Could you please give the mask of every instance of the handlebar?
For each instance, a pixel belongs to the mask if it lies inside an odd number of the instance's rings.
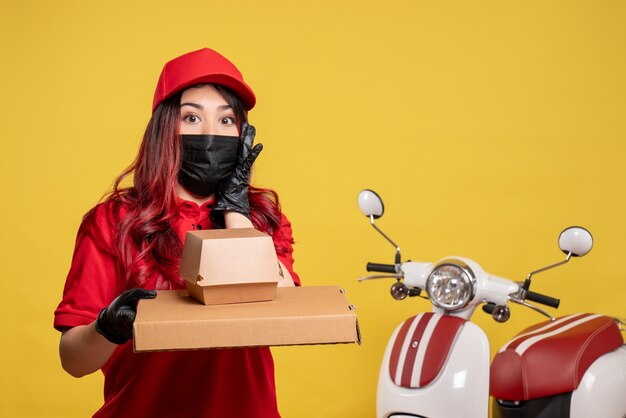
[[[560,300],[552,297],[528,290],[524,294],[524,299],[555,308],[558,308],[560,304]],[[378,272],[385,273],[396,274],[396,264],[388,264],[367,262],[366,268],[368,272]],[[492,311],[491,306],[482,308],[487,312]]]
[[[386,264],[374,263],[368,262],[366,266],[367,271],[370,272],[372,271],[377,272],[389,273],[396,274],[395,264]]]
[[[528,290],[526,293],[525,299],[528,300],[555,308],[558,308],[560,304],[560,300],[552,297],[534,292]]]

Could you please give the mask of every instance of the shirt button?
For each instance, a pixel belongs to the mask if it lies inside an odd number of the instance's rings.
[[[196,229],[201,230],[202,229],[202,225],[198,224],[197,226],[196,224]]]
[[[192,207],[190,206],[192,205],[188,204],[183,205],[186,207],[184,208],[188,208],[188,209]]]

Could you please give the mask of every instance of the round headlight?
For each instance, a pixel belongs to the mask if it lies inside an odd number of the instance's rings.
[[[455,311],[464,308],[470,301],[474,294],[475,277],[469,266],[462,262],[457,260],[444,260],[435,267],[427,279],[426,284],[426,290],[430,299],[435,306],[447,311]]]

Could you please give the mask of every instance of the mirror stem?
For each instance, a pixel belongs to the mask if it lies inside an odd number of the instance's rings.
[[[528,274],[528,275],[522,287],[523,287],[524,290],[528,290],[531,283],[531,277],[535,274],[557,267],[566,263],[571,259],[573,253],[569,252],[568,251],[566,258],[562,261],[545,267],[534,271]]]
[[[393,245],[396,250],[395,262],[396,266],[396,270],[398,270],[401,263],[401,260],[400,247],[394,242],[380,229],[376,226],[374,220],[374,216],[370,214],[370,222],[373,227],[390,243]]]

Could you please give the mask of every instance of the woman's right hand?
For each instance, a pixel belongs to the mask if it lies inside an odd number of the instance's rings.
[[[62,333],[59,349],[62,367],[73,376],[80,377],[92,373],[102,368],[107,362],[117,347],[132,338],[133,325],[136,315],[137,301],[141,299],[151,299],[156,297],[156,291],[134,288],[124,292],[99,313],[98,318],[90,324],[76,326],[66,330]]]
[[[136,315],[136,308],[138,300],[143,299],[154,299],[157,294],[155,290],[147,290],[139,288],[134,288],[125,291],[121,294],[107,307],[101,310],[96,321],[95,327],[97,332],[103,336],[109,341],[116,344],[123,344],[132,338],[133,325]]]

